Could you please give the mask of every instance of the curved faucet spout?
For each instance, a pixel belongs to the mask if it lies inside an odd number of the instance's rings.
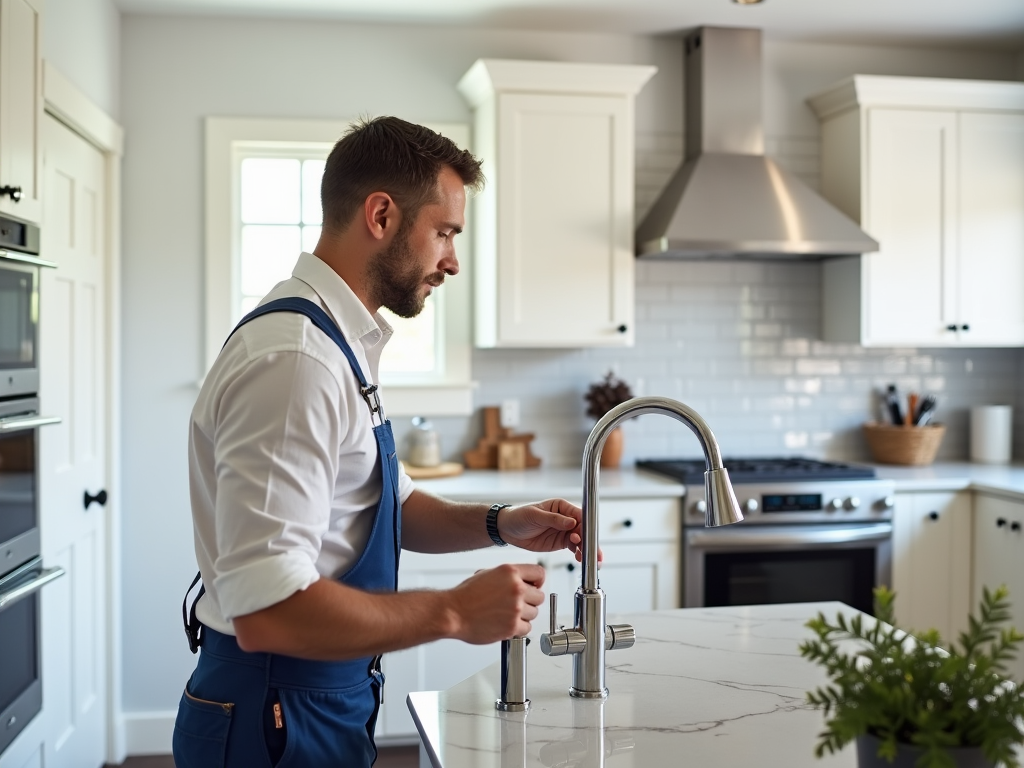
[[[626,419],[645,414],[661,414],[672,417],[686,425],[697,437],[705,457],[707,470],[705,474],[707,509],[705,524],[710,527],[736,523],[744,519],[724,465],[718,443],[710,428],[701,416],[685,404],[665,397],[649,396],[634,398],[613,408],[597,422],[586,443],[583,456],[583,470],[584,480],[583,495],[582,590],[589,591],[597,590],[598,515],[599,461],[608,435]]]

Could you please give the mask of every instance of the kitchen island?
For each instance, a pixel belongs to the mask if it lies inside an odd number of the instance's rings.
[[[539,620],[528,651],[528,695],[533,704],[527,713],[499,713],[494,706],[500,684],[497,662],[444,692],[413,692],[407,699],[422,741],[420,766],[438,768],[524,768],[528,766],[561,766],[631,768],[685,765],[772,768],[855,766],[857,761],[853,744],[837,755],[816,759],[812,753],[825,717],[806,703],[806,691],[826,682],[824,671],[798,655],[798,642],[813,636],[804,624],[821,610],[830,620],[838,612],[857,613],[839,602],[674,610],[608,618],[609,622],[630,621],[637,631],[635,647],[608,653],[607,684],[611,694],[605,702],[570,699],[567,693],[571,675],[570,657],[549,658],[539,653]]]

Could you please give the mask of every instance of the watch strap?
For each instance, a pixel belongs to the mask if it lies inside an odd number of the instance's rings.
[[[486,529],[489,537],[495,545],[503,547],[509,545],[500,536],[497,525],[497,515],[503,509],[508,508],[512,505],[506,504],[495,504],[490,507],[486,517]]]

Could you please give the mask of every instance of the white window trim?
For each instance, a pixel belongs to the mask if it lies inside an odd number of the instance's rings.
[[[232,307],[238,277],[234,258],[232,215],[238,204],[233,197],[233,147],[236,142],[335,142],[350,125],[350,121],[235,118],[208,117],[205,122],[206,180],[205,270],[206,274],[205,373],[212,365],[232,328]],[[445,337],[439,341],[445,349],[445,377],[443,381],[424,385],[384,385],[387,412],[391,416],[468,416],[473,412],[473,391],[476,385],[471,379],[471,238],[460,239],[460,275],[445,284]],[[470,128],[464,124],[433,124],[424,124],[443,134],[462,147],[470,148]]]

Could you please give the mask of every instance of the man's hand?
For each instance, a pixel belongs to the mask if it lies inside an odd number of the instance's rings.
[[[577,560],[582,561],[582,509],[563,499],[551,499],[541,502],[503,509],[498,515],[497,522],[500,537],[508,543],[527,550],[542,552],[568,549],[574,552]],[[599,551],[598,560],[602,559]]]
[[[529,634],[532,620],[538,615],[538,606],[544,602],[544,594],[540,588],[544,583],[545,571],[540,565],[527,564],[517,565],[505,564],[492,569],[480,571],[451,590],[454,613],[458,617],[453,634],[455,638],[474,644],[486,644]]]

